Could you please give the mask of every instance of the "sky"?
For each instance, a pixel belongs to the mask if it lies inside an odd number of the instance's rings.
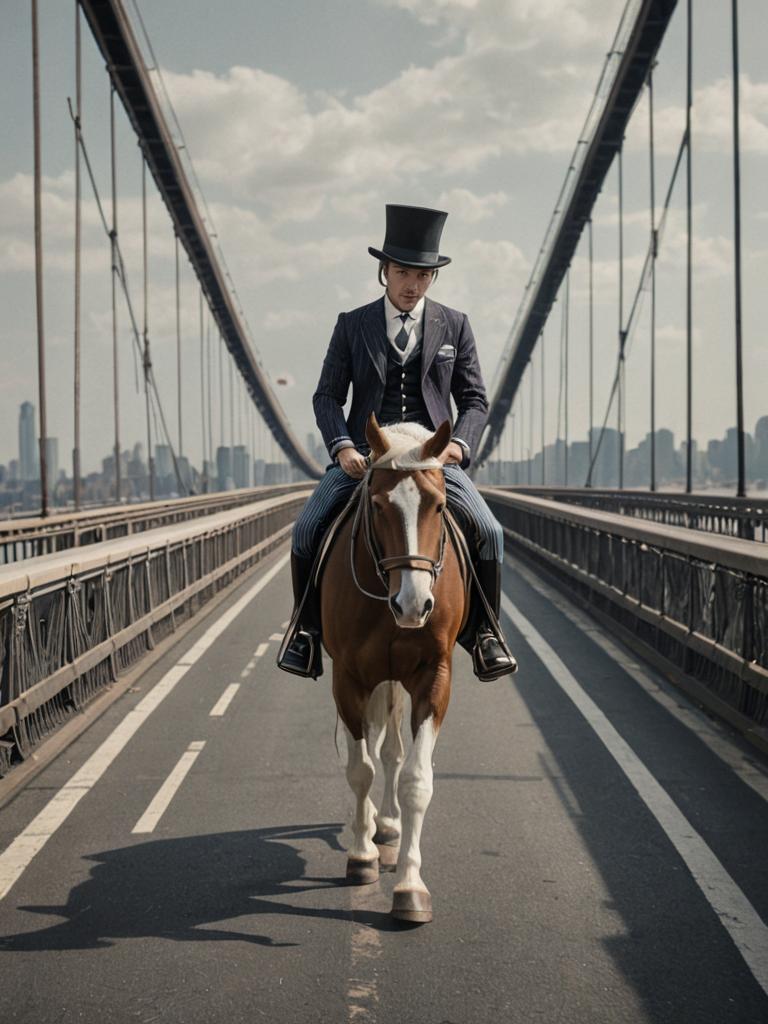
[[[246,0],[216,6],[202,0],[137,0],[257,351],[301,440],[314,428],[311,398],[337,314],[377,298],[376,264],[366,249],[383,243],[385,203],[417,204],[449,211],[440,250],[454,260],[431,289],[432,298],[468,313],[489,388],[624,5],[624,0],[287,0],[278,5]],[[729,5],[694,0],[694,436],[704,443],[735,423],[733,236]],[[10,0],[3,11],[0,176],[0,463],[18,456],[18,405],[26,399],[38,404],[33,242],[30,7],[27,0]],[[72,442],[74,147],[66,97],[74,95],[74,3],[40,0],[43,135],[46,361],[49,434],[59,437],[60,465],[69,465]],[[741,0],[745,416],[748,431],[768,411],[765,276],[768,265],[768,76],[763,55],[768,38],[768,7],[763,0]],[[83,467],[96,470],[113,444],[111,297],[109,247],[87,184],[83,212]],[[684,191],[679,180],[659,253],[657,295],[657,425],[670,427],[681,442],[685,421]],[[148,325],[155,371],[174,443],[178,445],[174,247],[171,223],[150,179]],[[617,204],[614,166],[594,211],[596,309],[595,418],[601,420],[615,365],[617,344]],[[685,3],[680,3],[660,52],[655,77],[657,196],[663,199],[684,123]],[[634,295],[650,231],[647,98],[634,113],[625,142],[625,308]],[[118,112],[118,231],[136,308],[142,318],[141,159],[127,119]],[[182,449],[199,464],[202,442],[198,292],[186,258],[182,256]],[[588,425],[586,262],[583,243],[572,266],[570,286],[569,437],[585,438]],[[109,217],[109,88],[102,61],[84,23],[84,136]],[[627,363],[627,445],[634,446],[649,430],[648,301],[644,301]],[[145,437],[143,396],[125,308],[119,308],[120,431],[124,448]],[[225,369],[221,404],[217,338],[213,332],[213,444],[230,443],[229,370]],[[544,378],[556,380],[563,302],[559,302],[544,335]],[[544,439],[551,444],[557,431],[557,393],[548,387]],[[257,429],[256,454],[270,456],[271,446]],[[542,356],[534,356],[534,395],[538,394]],[[542,442],[538,425],[531,440],[534,451]],[[246,407],[236,386],[234,409]]]

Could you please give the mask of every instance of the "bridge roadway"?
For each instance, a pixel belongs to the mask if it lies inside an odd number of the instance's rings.
[[[756,1024],[768,1020],[767,882],[768,774],[759,757],[711,723],[523,568],[510,562],[505,573],[507,628],[522,667],[517,679],[481,685],[472,677],[466,655],[457,653],[454,696],[436,752],[435,792],[423,840],[424,869],[437,909],[434,924],[410,930],[388,918],[392,875],[360,890],[343,886],[343,822],[352,803],[334,743],[335,717],[326,676],[317,683],[284,676],[274,665],[278,636],[290,610],[288,571],[278,552],[142,676],[136,684],[0,812],[0,945],[0,1018],[5,1022],[269,1022],[383,1024],[603,1024]]]

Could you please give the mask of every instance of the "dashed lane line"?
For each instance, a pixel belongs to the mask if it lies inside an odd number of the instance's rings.
[[[240,684],[236,683],[229,685],[225,690],[220,698],[209,713],[209,717],[222,717],[226,712],[230,704],[240,687]]]
[[[289,558],[287,554],[282,557],[241,597],[226,610],[164,675],[135,708],[133,708],[66,784],[54,795],[40,812],[0,855],[0,900],[4,898],[32,860],[68,817],[80,801],[93,787],[149,716],[173,690],[189,669],[214,642],[236,617],[285,566]]]
[[[583,689],[554,650],[534,626],[514,605],[505,592],[501,595],[503,610],[547,669],[552,677],[580,712],[609,752],[674,846],[760,986],[768,995],[768,929],[746,896],[660,784]]]
[[[160,788],[135,826],[132,830],[132,834],[145,834],[152,833],[204,747],[206,741],[193,741],[189,746]]]
[[[261,642],[258,646],[254,652],[254,657],[262,657],[269,648],[269,642]]]
[[[752,760],[733,741],[720,727],[709,721],[702,712],[683,697],[666,690],[660,682],[621,646],[609,638],[601,627],[585,613],[574,607],[569,601],[520,563],[509,561],[512,568],[538,593],[552,604],[622,668],[647,694],[700,739],[715,755],[732,769],[744,783],[768,802],[768,778]]]
[[[274,633],[270,635],[269,640],[272,641],[282,641],[283,639],[283,634],[278,633]]]

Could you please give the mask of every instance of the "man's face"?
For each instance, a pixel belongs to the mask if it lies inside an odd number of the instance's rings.
[[[387,285],[387,293],[391,302],[403,312],[410,312],[417,304],[427,291],[435,271],[405,267],[391,261],[387,267],[384,274]]]

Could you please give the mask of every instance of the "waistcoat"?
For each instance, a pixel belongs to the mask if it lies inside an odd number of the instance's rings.
[[[421,363],[422,341],[420,340],[405,364],[401,363],[393,346],[388,346],[387,366],[385,382],[385,390],[378,420],[383,425],[402,422],[416,422],[430,429],[434,429],[423,398],[421,383]]]

